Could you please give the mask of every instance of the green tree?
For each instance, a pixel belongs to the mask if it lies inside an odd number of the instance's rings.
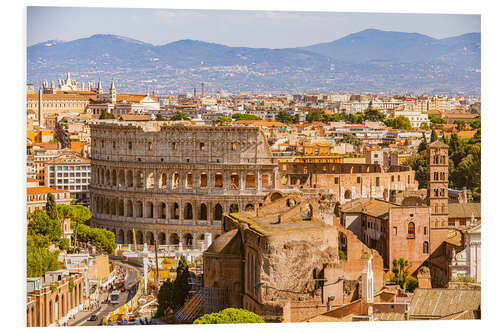
[[[276,116],[276,120],[283,123],[287,124],[291,124],[294,123],[296,117],[289,112],[287,111],[279,111],[278,115]]]
[[[319,122],[324,121],[324,119],[323,112],[315,111],[313,112],[309,112],[306,117],[306,121],[309,122]]]
[[[376,109],[368,108],[363,114],[364,120],[377,121],[383,121],[386,117],[386,115]]]
[[[456,121],[455,124],[457,125],[457,129],[458,131],[462,131],[466,130],[467,124],[467,122],[463,121]]]
[[[27,277],[40,277],[44,275],[46,271],[51,271],[59,269],[60,267],[58,260],[59,251],[51,252],[47,249],[48,244],[48,240],[44,236],[28,234],[27,237]]]
[[[249,114],[236,113],[232,115],[232,117],[235,121],[242,120],[261,120],[261,118],[255,115]]]
[[[219,118],[217,118],[216,123],[220,124],[227,123],[231,123],[232,119],[231,118],[221,117]]]
[[[481,127],[481,120],[479,119],[475,119],[477,120],[473,120],[470,122],[470,126],[474,129],[480,129]]]
[[[202,316],[193,322],[193,324],[220,324],[243,323],[265,323],[265,321],[258,315],[248,310],[231,308],[227,308],[219,312],[208,314]]]
[[[428,117],[432,124],[446,124],[446,120],[443,119],[434,115],[430,114],[428,114]]]
[[[46,212],[42,210],[37,210],[30,215],[29,219],[28,234],[33,235],[39,235],[47,237],[47,240],[51,242],[56,242],[60,239],[62,235],[62,231],[61,226],[58,220],[52,219],[48,216]]]
[[[90,220],[92,216],[90,210],[86,207],[82,205],[57,205],[58,214],[60,218],[65,218],[69,217],[72,222],[72,228],[74,228],[74,225],[79,224],[85,223]]]
[[[419,188],[426,188],[427,184],[427,160],[426,151],[421,151],[421,152],[413,154],[405,160],[402,164],[411,167],[415,172],[415,179],[419,184]]]
[[[165,121],[168,119],[164,117],[161,113],[157,113],[155,116],[155,121]]]
[[[176,312],[183,306],[188,296],[190,288],[188,281],[189,275],[189,268],[185,256],[181,256],[176,269],[176,279],[172,282],[169,278],[164,282],[160,288],[157,299],[158,303],[158,309],[157,307],[156,317],[161,317],[170,312]]]
[[[420,127],[422,130],[426,130],[426,131],[430,129],[429,125],[425,122],[422,122]]]
[[[427,147],[427,143],[425,138],[424,138],[419,145],[418,150],[418,152],[421,152],[426,151]]]
[[[55,138],[52,139],[48,142],[51,144],[58,144],[59,143],[57,139]]]
[[[407,259],[401,257],[401,258],[397,259],[395,258],[393,259],[393,263],[392,274],[393,272],[392,280],[400,285],[400,287],[405,289],[406,287],[406,283],[408,275],[408,271],[409,263]]]
[[[357,136],[350,133],[345,133],[340,141],[341,142],[349,143],[355,146],[360,146],[362,143],[361,138],[360,140]]]
[[[384,121],[385,125],[392,128],[397,129],[409,130],[412,128],[410,120],[407,117],[403,116],[399,116],[395,118],[389,118]]]
[[[418,280],[412,276],[408,276],[406,279],[406,290],[410,291],[408,292],[413,292],[418,286]]]
[[[45,209],[47,214],[49,218],[54,219],[58,219],[58,214],[57,207],[54,195],[51,193],[50,192],[47,196],[47,201]]]
[[[437,141],[438,139],[438,137],[436,132],[433,128],[432,130],[431,135],[431,143]]]
[[[179,111],[176,114],[170,118],[171,121],[188,120],[190,120],[190,117],[184,113]]]
[[[105,111],[100,115],[99,119],[115,119],[115,116],[111,113]]]

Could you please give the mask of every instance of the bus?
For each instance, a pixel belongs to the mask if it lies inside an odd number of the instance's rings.
[[[119,300],[120,292],[119,290],[116,290],[111,293],[110,303],[113,304],[119,304]]]

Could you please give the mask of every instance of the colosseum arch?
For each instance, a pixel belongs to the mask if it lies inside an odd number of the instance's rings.
[[[222,219],[223,209],[221,205],[219,203],[215,205],[214,210],[214,220],[220,221]]]
[[[105,173],[105,184],[109,186],[111,182],[110,171],[108,168]]]
[[[170,233],[169,240],[169,245],[178,245],[180,241],[179,238],[179,237],[177,233],[172,233],[171,235]]]
[[[118,232],[117,236],[117,240],[119,244],[123,244],[125,243],[124,232],[124,231],[120,229]]]
[[[162,232],[161,231],[158,235],[158,244],[161,245],[167,245],[166,242],[166,234]]]
[[[116,169],[113,169],[112,172],[112,186],[117,186],[117,174]]]
[[[110,199],[105,199],[105,214],[110,214]]]
[[[207,220],[207,208],[206,204],[202,203],[200,206],[199,211],[199,220],[203,220],[203,221]]]
[[[221,188],[222,188],[224,184],[223,175],[222,173],[218,172],[214,175],[214,187]]]
[[[202,173],[200,176],[200,188],[206,188],[208,184],[208,177],[206,173]]]
[[[117,199],[115,198],[114,197],[111,201],[111,213],[110,211],[111,215],[112,215],[116,216],[117,214]]]
[[[179,204],[176,202],[175,201],[172,205],[172,209],[170,217],[172,219],[178,220],[179,218]]]
[[[179,173],[175,172],[172,175],[172,185],[171,183],[172,189],[177,189],[179,186]]]
[[[312,218],[313,214],[313,210],[311,204],[308,203],[303,207],[302,212],[302,218],[305,220],[310,220]]]
[[[191,233],[186,233],[183,238],[183,244],[187,247],[192,247],[193,245],[193,237]]]
[[[124,216],[124,203],[123,199],[118,199],[118,208],[117,215],[122,216]]]
[[[150,189],[155,188],[155,176],[153,171],[151,171],[147,173],[146,188]]]
[[[128,217],[132,217],[134,216],[133,211],[133,205],[132,200],[127,200],[127,215]]]
[[[167,218],[166,213],[167,215],[167,207],[166,203],[162,202],[159,202],[157,206],[157,217],[162,219],[166,219]]]
[[[143,204],[140,200],[136,202],[134,211],[135,213],[135,217],[143,217]]]
[[[245,211],[254,211],[254,205],[250,203],[245,206]]]
[[[233,189],[239,189],[240,187],[240,182],[239,175],[235,173],[231,174],[231,181],[230,188]]]
[[[151,201],[147,201],[145,205],[145,212],[144,217],[149,218],[153,218],[153,203]]]
[[[137,230],[136,235],[137,244],[141,244],[141,246],[144,242],[144,239],[142,231],[138,231]]]
[[[146,233],[146,242],[150,245],[154,245],[155,241],[154,236],[154,234],[150,231]]]
[[[132,188],[133,186],[133,172],[132,170],[128,170],[127,173],[127,182],[126,184],[128,188]]]
[[[184,219],[187,220],[192,220],[193,218],[193,211],[192,204],[190,203],[186,203],[184,210]]]
[[[163,172],[160,176],[160,180],[159,187],[163,189],[167,188],[167,174]]]
[[[132,230],[128,230],[126,236],[127,234],[127,240],[126,238],[127,244],[133,244],[134,240],[133,236],[133,232]]]
[[[123,169],[121,169],[118,174],[118,187],[124,187],[125,183],[125,173]]]
[[[190,172],[188,172],[185,177],[185,188],[190,189],[192,189],[193,185],[193,174]]]
[[[270,201],[273,202],[279,199],[283,198],[283,194],[281,192],[275,191],[276,192],[272,192],[272,194],[270,196]]]
[[[137,170],[136,173],[136,188],[143,188],[144,186],[144,174],[141,170]]]
[[[255,175],[252,173],[246,175],[245,188],[250,189],[254,189],[256,188],[255,183],[256,185],[255,179]]]

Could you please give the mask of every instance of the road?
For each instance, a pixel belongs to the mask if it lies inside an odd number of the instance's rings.
[[[119,298],[119,304],[100,304],[100,308],[88,313],[81,319],[72,324],[72,326],[97,326],[101,321],[105,315],[115,310],[122,305],[129,301],[135,295],[138,285],[140,278],[141,271],[137,268],[125,263],[118,261],[113,261],[120,265],[126,272],[125,288],[125,292],[122,292]],[[99,300],[99,304],[108,297],[108,293],[104,293]],[[89,317],[93,314],[97,315],[97,321],[89,321]]]

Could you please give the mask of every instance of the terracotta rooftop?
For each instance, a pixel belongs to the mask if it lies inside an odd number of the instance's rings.
[[[481,290],[447,289],[432,288],[430,289],[423,289],[417,288],[409,306],[410,310],[409,312],[411,319],[422,318],[436,319],[469,310],[476,310],[480,308],[481,304]]]
[[[378,218],[388,218],[389,209],[392,207],[399,207],[398,205],[388,202],[377,199],[374,199],[366,202],[360,202],[349,207],[343,208],[341,210],[346,213],[361,213]]]
[[[470,218],[473,214],[475,218],[481,217],[481,203],[476,203],[471,202],[467,203],[448,203],[449,218]]]
[[[33,194],[38,194],[53,193],[66,192],[70,193],[67,191],[62,189],[58,189],[53,187],[40,186],[38,187],[28,187],[27,189],[27,193],[28,195]]]
[[[120,118],[121,120],[126,121],[147,121],[151,120],[151,117],[147,115],[121,115]]]

